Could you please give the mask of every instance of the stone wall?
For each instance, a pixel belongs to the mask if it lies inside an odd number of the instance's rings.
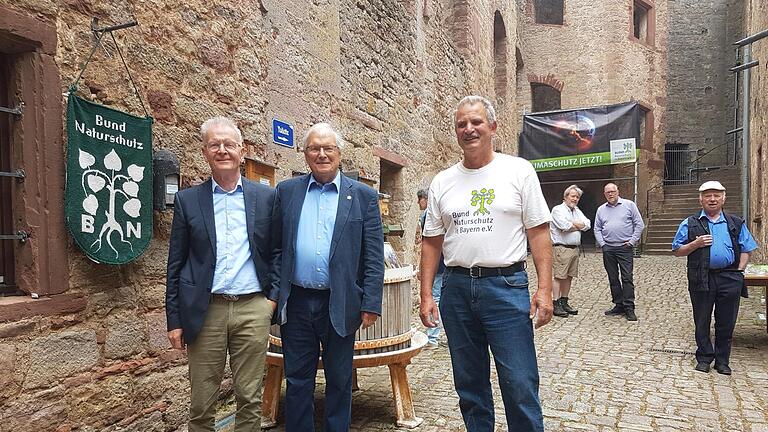
[[[519,113],[531,110],[531,83],[543,83],[561,90],[562,109],[586,107],[637,100],[652,113],[652,139],[641,144],[639,188],[638,198],[640,206],[644,206],[645,188],[659,182],[663,173],[663,144],[666,140],[667,108],[667,40],[668,16],[667,1],[655,1],[655,41],[652,46],[630,37],[632,1],[596,2],[581,0],[565,0],[564,25],[543,25],[534,23],[534,0],[518,0],[519,61],[523,65],[517,69],[517,103]],[[590,172],[580,169],[568,171],[572,179],[596,178]],[[618,166],[612,173],[616,176],[631,176],[633,169],[628,166]],[[567,185],[556,185],[560,192]],[[518,115],[519,125],[523,118]]]
[[[504,19],[508,41],[506,58],[513,59],[516,19],[514,8],[495,0],[470,2],[469,23],[463,31],[472,45],[457,45],[450,27],[456,18],[454,1],[341,0],[280,2],[273,0],[250,2],[133,2],[0,0],[0,6],[57,28],[56,60],[64,93],[85,60],[94,40],[89,27],[93,16],[104,26],[136,19],[141,25],[114,33],[150,113],[154,118],[155,149],[168,149],[180,157],[183,187],[207,177],[209,170],[200,150],[199,123],[214,115],[232,116],[242,129],[249,156],[277,166],[277,181],[307,169],[300,151],[271,144],[271,120],[275,116],[294,125],[298,141],[311,123],[330,120],[341,132],[347,144],[342,154],[343,167],[374,179],[391,197],[389,223],[404,223],[405,237],[392,240],[406,263],[416,263],[412,245],[419,213],[415,197],[416,189],[427,186],[436,172],[460,160],[452,125],[453,109],[459,98],[472,91],[493,97],[499,74],[494,74],[493,25],[497,10]],[[0,431],[46,431],[175,430],[186,421],[189,393],[184,354],[168,349],[164,313],[165,269],[172,212],[155,212],[153,238],[145,255],[130,264],[118,267],[94,264],[69,243],[68,303],[52,308],[38,307],[56,300],[0,297]],[[97,51],[80,84],[80,93],[102,104],[141,114],[141,104],[127,81],[111,38],[103,39],[105,50]],[[513,141],[516,132],[513,91],[499,106],[499,147]],[[515,87],[513,74],[508,74],[510,90]]]
[[[388,223],[403,223],[405,236],[391,239],[405,263],[417,263],[412,245],[419,213],[415,195],[438,171],[460,160],[452,125],[453,108],[460,97],[473,92],[488,96],[497,104],[499,127],[495,147],[515,154],[522,110],[530,105],[530,80],[545,81],[561,88],[564,109],[637,100],[653,112],[652,139],[641,150],[641,190],[660,178],[667,121],[667,30],[670,21],[666,1],[655,1],[656,37],[652,46],[629,39],[631,1],[566,0],[564,26],[533,25],[531,1],[507,2],[499,0],[313,0],[241,2],[132,2],[0,0],[0,5],[57,28],[56,60],[64,92],[79,70],[94,40],[88,26],[95,15],[105,25],[136,18],[141,25],[115,33],[150,113],[155,119],[155,146],[178,154],[184,186],[207,177],[209,170],[200,151],[199,124],[213,115],[230,115],[243,130],[249,156],[278,167],[277,181],[308,170],[300,151],[271,144],[271,120],[275,117],[293,124],[299,141],[308,127],[316,121],[331,121],[344,136],[343,167],[375,180],[377,188],[391,196]],[[168,349],[164,313],[165,269],[171,212],[157,212],[154,218],[154,237],[145,255],[129,265],[116,267],[94,264],[69,244],[68,302],[55,313],[31,312],[29,298],[0,298],[0,311],[19,311],[0,316],[0,431],[99,430],[176,430],[186,419],[189,393],[184,354]],[[124,76],[112,39],[107,39],[84,74],[79,91],[100,103],[141,114],[141,105]],[[765,141],[766,121],[760,109],[753,109],[753,142]],[[751,27],[766,27],[765,0],[753,0]],[[765,94],[766,81],[754,73],[753,95]],[[507,76],[507,97],[494,94]],[[502,21],[505,37],[498,35]]]
[[[760,61],[760,65],[751,69],[750,125],[751,159],[750,173],[751,177],[750,186],[750,215],[751,223],[750,227],[760,247],[753,256],[752,261],[764,263],[768,262],[768,202],[768,66],[768,37],[752,44],[752,58]],[[752,35],[768,29],[768,0],[745,0],[745,27],[744,36]]]
[[[700,162],[701,166],[722,165],[727,163],[727,156],[733,154],[733,136],[725,133],[734,128],[734,75],[727,69],[736,63],[733,42],[740,38],[742,30],[742,8],[736,7],[741,1],[727,0],[678,0],[669,2],[669,99],[667,133],[667,142],[689,145],[692,150],[712,151],[709,155],[703,156]]]

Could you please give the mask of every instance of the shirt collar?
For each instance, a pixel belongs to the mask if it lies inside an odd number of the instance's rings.
[[[708,217],[703,209],[700,211],[699,218],[700,219],[704,218],[706,219],[709,221],[710,221],[709,217]],[[717,220],[712,223],[718,223],[724,221],[724,218],[722,210],[719,215]]]
[[[333,184],[336,186],[336,190],[339,191],[340,189],[340,181],[341,173],[342,172],[338,171],[333,181],[328,184]],[[308,184],[307,191],[313,185],[311,184],[315,184],[322,188],[323,185],[322,185],[315,179],[313,174],[310,174],[309,182]]]
[[[241,191],[243,189],[242,184],[242,176],[239,176],[237,181],[236,186],[233,191],[228,191],[230,192],[225,191],[216,181],[213,177],[211,177],[212,185],[212,192],[215,193],[229,193],[237,191]]]
[[[623,198],[619,197],[616,203],[617,204],[611,204],[608,202],[606,202],[607,205],[611,207],[615,207],[623,203]]]

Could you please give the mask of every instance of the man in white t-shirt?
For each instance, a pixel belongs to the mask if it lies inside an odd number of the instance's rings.
[[[552,249],[549,230],[550,213],[533,166],[527,160],[494,152],[492,139],[497,127],[494,108],[487,99],[477,96],[467,96],[459,102],[455,117],[455,132],[464,157],[461,162],[437,174],[430,186],[427,213],[422,240],[420,317],[425,327],[434,327],[441,317],[448,341],[455,385],[464,422],[469,432],[495,430],[494,405],[490,381],[489,346],[495,360],[508,427],[528,431],[543,431],[543,419],[538,394],[539,377],[532,329],[550,322],[552,315]],[[441,251],[446,267],[443,277],[439,313],[431,289]],[[524,267],[529,243],[538,277],[538,290],[529,298],[528,277]]]

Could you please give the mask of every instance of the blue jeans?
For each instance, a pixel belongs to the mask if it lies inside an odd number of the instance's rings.
[[[432,295],[435,302],[439,307],[440,302],[442,286],[443,273],[436,273],[432,287]],[[430,343],[438,343],[442,322],[436,327],[426,329],[426,334]]]
[[[336,332],[330,320],[329,309],[329,290],[319,290],[299,288],[294,286],[287,304],[287,322],[281,326],[286,383],[285,410],[286,432],[314,432],[314,394],[318,359],[322,356],[326,384],[325,395],[324,432],[340,432],[349,431],[351,416],[352,378],[352,368],[355,334],[342,337]]]
[[[533,335],[532,321],[529,317],[530,305],[527,272],[521,271],[511,276],[501,276],[476,278],[453,272],[448,268],[443,275],[442,298],[439,307],[448,342],[453,370],[454,381],[463,418],[468,432],[491,432],[495,431],[494,406],[490,378],[490,364],[489,347],[494,357],[509,430],[532,431],[543,431],[543,418],[538,394],[539,378]]]

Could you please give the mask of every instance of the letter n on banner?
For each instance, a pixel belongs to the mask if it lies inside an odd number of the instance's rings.
[[[143,253],[151,240],[153,219],[152,210],[152,118],[136,116],[85,100],[70,92],[68,97],[67,120],[67,177],[65,195],[65,214],[67,226],[75,242],[89,258],[99,263],[124,264],[133,260]]]

